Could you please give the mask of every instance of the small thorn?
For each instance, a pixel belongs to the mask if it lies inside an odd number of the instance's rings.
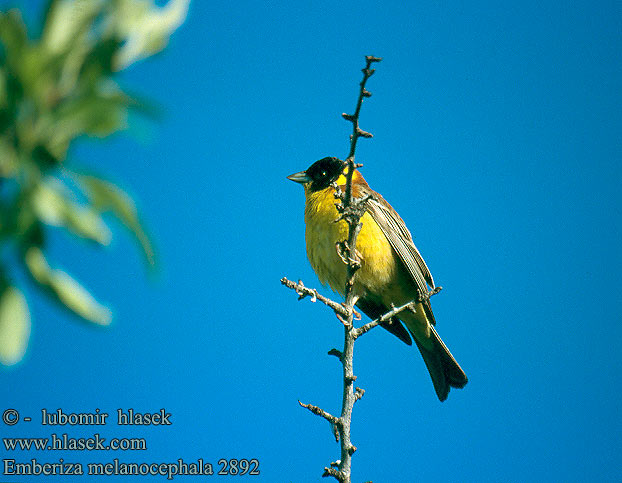
[[[331,428],[333,432],[333,435],[335,439],[335,442],[339,442],[340,441],[340,437],[339,428],[338,429],[337,425],[331,424]]]
[[[336,357],[340,360],[342,360],[343,355],[342,352],[334,348],[329,351],[328,350],[328,355],[331,355]]]
[[[347,320],[344,319],[340,314],[336,314],[336,316],[338,319],[342,324],[344,326],[348,327],[350,325]]]

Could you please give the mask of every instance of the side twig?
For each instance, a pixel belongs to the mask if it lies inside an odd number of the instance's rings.
[[[319,293],[316,289],[312,289],[305,286],[300,279],[297,283],[287,279],[285,276],[280,279],[282,285],[294,290],[299,295],[298,299],[301,300],[310,295],[312,303],[318,300],[333,309],[338,314],[344,317],[348,317],[348,312],[343,305],[328,298]]]
[[[303,403],[300,401],[298,401],[299,405],[307,409],[314,414],[322,417],[332,424],[335,425],[339,423],[339,419],[327,412],[317,406],[312,405]]]
[[[416,304],[428,300],[431,296],[435,295],[441,291],[443,287],[439,286],[424,294],[420,294],[418,298],[399,307],[394,307],[388,312],[384,314],[380,317],[354,330],[355,339],[382,323],[387,321],[405,310],[415,311]]]

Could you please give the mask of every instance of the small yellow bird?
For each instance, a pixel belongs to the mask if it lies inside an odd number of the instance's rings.
[[[400,306],[418,298],[419,292],[426,294],[429,286],[434,288],[434,282],[428,268],[413,242],[411,234],[398,214],[382,196],[371,189],[359,171],[355,170],[352,177],[352,194],[356,199],[371,195],[361,220],[362,226],[357,239],[356,249],[361,265],[355,276],[354,291],[356,306],[370,318],[375,319],[391,310],[392,305]],[[336,249],[336,244],[348,238],[348,224],[343,220],[336,222],[339,216],[336,206],[335,183],[345,192],[347,166],[345,162],[333,157],[326,157],[312,164],[307,170],[289,175],[288,179],[303,185],[305,193],[306,250],[310,263],[323,285],[327,283],[334,290],[344,296],[347,269]],[[439,400],[444,402],[451,387],[463,388],[468,381],[464,372],[451,354],[434,329],[435,321],[429,300],[416,304],[415,312],[404,310],[382,326],[407,344],[412,345],[410,333],[423,357]]]

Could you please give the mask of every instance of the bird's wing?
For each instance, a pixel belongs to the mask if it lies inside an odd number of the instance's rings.
[[[380,195],[374,192],[374,196],[367,201],[367,209],[371,216],[381,229],[404,265],[419,290],[424,294],[428,291],[427,285],[434,288],[434,282],[431,274],[424,260],[413,242],[412,237],[409,231],[401,218],[393,208]]]

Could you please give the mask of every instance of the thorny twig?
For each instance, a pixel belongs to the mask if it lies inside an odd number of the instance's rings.
[[[305,287],[300,279],[297,283],[287,279],[286,277],[282,277],[280,281],[284,285],[291,289],[295,290],[299,296],[299,301],[308,296],[311,297],[312,302],[319,300],[334,310],[338,314],[344,317],[348,317],[348,312],[344,306],[322,295],[315,289]]]
[[[425,294],[420,294],[418,298],[399,307],[394,307],[388,312],[384,314],[380,317],[354,330],[354,335],[356,339],[378,325],[389,320],[404,310],[409,310],[414,312],[416,304],[428,300],[431,296],[435,295],[441,291],[442,287],[438,286],[431,290]]]
[[[356,378],[353,371],[353,354],[355,335],[352,312],[356,299],[356,295],[353,290],[355,275],[360,266],[356,251],[356,241],[361,228],[360,220],[365,211],[366,200],[354,200],[352,193],[352,180],[354,169],[360,166],[355,164],[354,159],[357,141],[359,137],[371,137],[371,134],[360,129],[359,124],[359,115],[363,99],[372,95],[365,87],[367,81],[375,71],[370,65],[382,59],[372,56],[367,56],[355,112],[351,115],[343,114],[344,118],[353,124],[353,132],[350,138],[350,152],[346,160],[347,168],[345,192],[338,207],[341,214],[340,218],[347,222],[349,227],[347,244],[343,245],[343,256],[348,261],[347,266],[345,294],[345,305],[350,314],[344,327],[344,347],[340,358],[343,368],[343,394],[339,428],[341,448],[341,458],[336,472],[325,470],[324,476],[332,476],[342,483],[351,483],[351,457],[356,449],[352,443],[350,431],[353,406],[362,395],[362,390],[356,390],[352,387]]]
[[[356,240],[362,226],[360,220],[365,212],[367,199],[354,199],[352,193],[352,178],[354,170],[363,165],[355,164],[354,158],[358,137],[371,138],[372,134],[361,129],[358,122],[363,99],[372,95],[365,87],[367,81],[376,70],[371,68],[372,63],[380,62],[381,58],[366,55],[366,65],[364,69],[358,98],[354,114],[342,114],[343,118],[353,124],[353,131],[350,137],[350,151],[345,163],[347,167],[345,192],[336,188],[336,195],[341,201],[337,206],[340,216],[336,222],[345,221],[348,225],[348,239],[337,243],[336,250],[346,265],[345,304],[339,304],[321,295],[316,290],[305,287],[301,281],[295,283],[283,277],[280,282],[296,292],[300,299],[309,296],[312,301],[319,300],[333,309],[344,326],[344,351],[333,349],[328,353],[337,357],[343,365],[343,389],[342,410],[340,416],[336,417],[316,406],[299,402],[301,406],[331,422],[336,439],[341,443],[341,459],[325,468],[323,476],[331,476],[343,483],[351,483],[351,456],[357,448],[350,442],[350,431],[353,405],[364,395],[364,389],[352,387],[356,377],[353,372],[353,348],[355,339],[363,333],[371,329],[371,326],[359,333],[352,323],[356,314],[354,307],[357,300],[353,290],[355,275],[360,266],[356,250]]]
[[[336,205],[340,215],[336,222],[345,221],[348,225],[348,239],[336,243],[337,253],[346,265],[345,304],[340,304],[319,294],[316,290],[305,287],[301,281],[295,283],[283,277],[280,282],[296,292],[300,299],[310,296],[312,301],[319,300],[334,310],[344,326],[344,350],[331,349],[327,354],[336,356],[343,365],[343,394],[341,415],[337,417],[316,406],[299,402],[301,406],[330,422],[336,439],[341,444],[341,459],[324,468],[323,477],[333,477],[343,483],[351,483],[351,456],[357,450],[350,440],[350,431],[353,406],[363,395],[365,391],[358,387],[354,387],[355,376],[353,372],[353,348],[356,339],[373,328],[395,316],[404,310],[415,310],[415,305],[428,299],[440,291],[440,286],[425,294],[419,293],[418,298],[400,307],[396,307],[380,317],[358,328],[354,327],[353,318],[358,315],[354,309],[357,298],[353,290],[356,272],[361,266],[356,250],[356,241],[362,225],[360,221],[366,210],[367,197],[357,199],[352,196],[352,178],[354,170],[362,166],[354,162],[357,141],[359,137],[371,138],[372,134],[361,129],[358,122],[363,99],[372,95],[365,87],[367,81],[376,70],[371,68],[372,64],[382,60],[378,57],[366,56],[366,65],[363,69],[363,78],[360,84],[359,95],[354,114],[342,114],[343,118],[352,123],[353,131],[350,137],[350,152],[344,164],[347,166],[345,192],[335,185],[335,197],[340,199],[340,203]]]

